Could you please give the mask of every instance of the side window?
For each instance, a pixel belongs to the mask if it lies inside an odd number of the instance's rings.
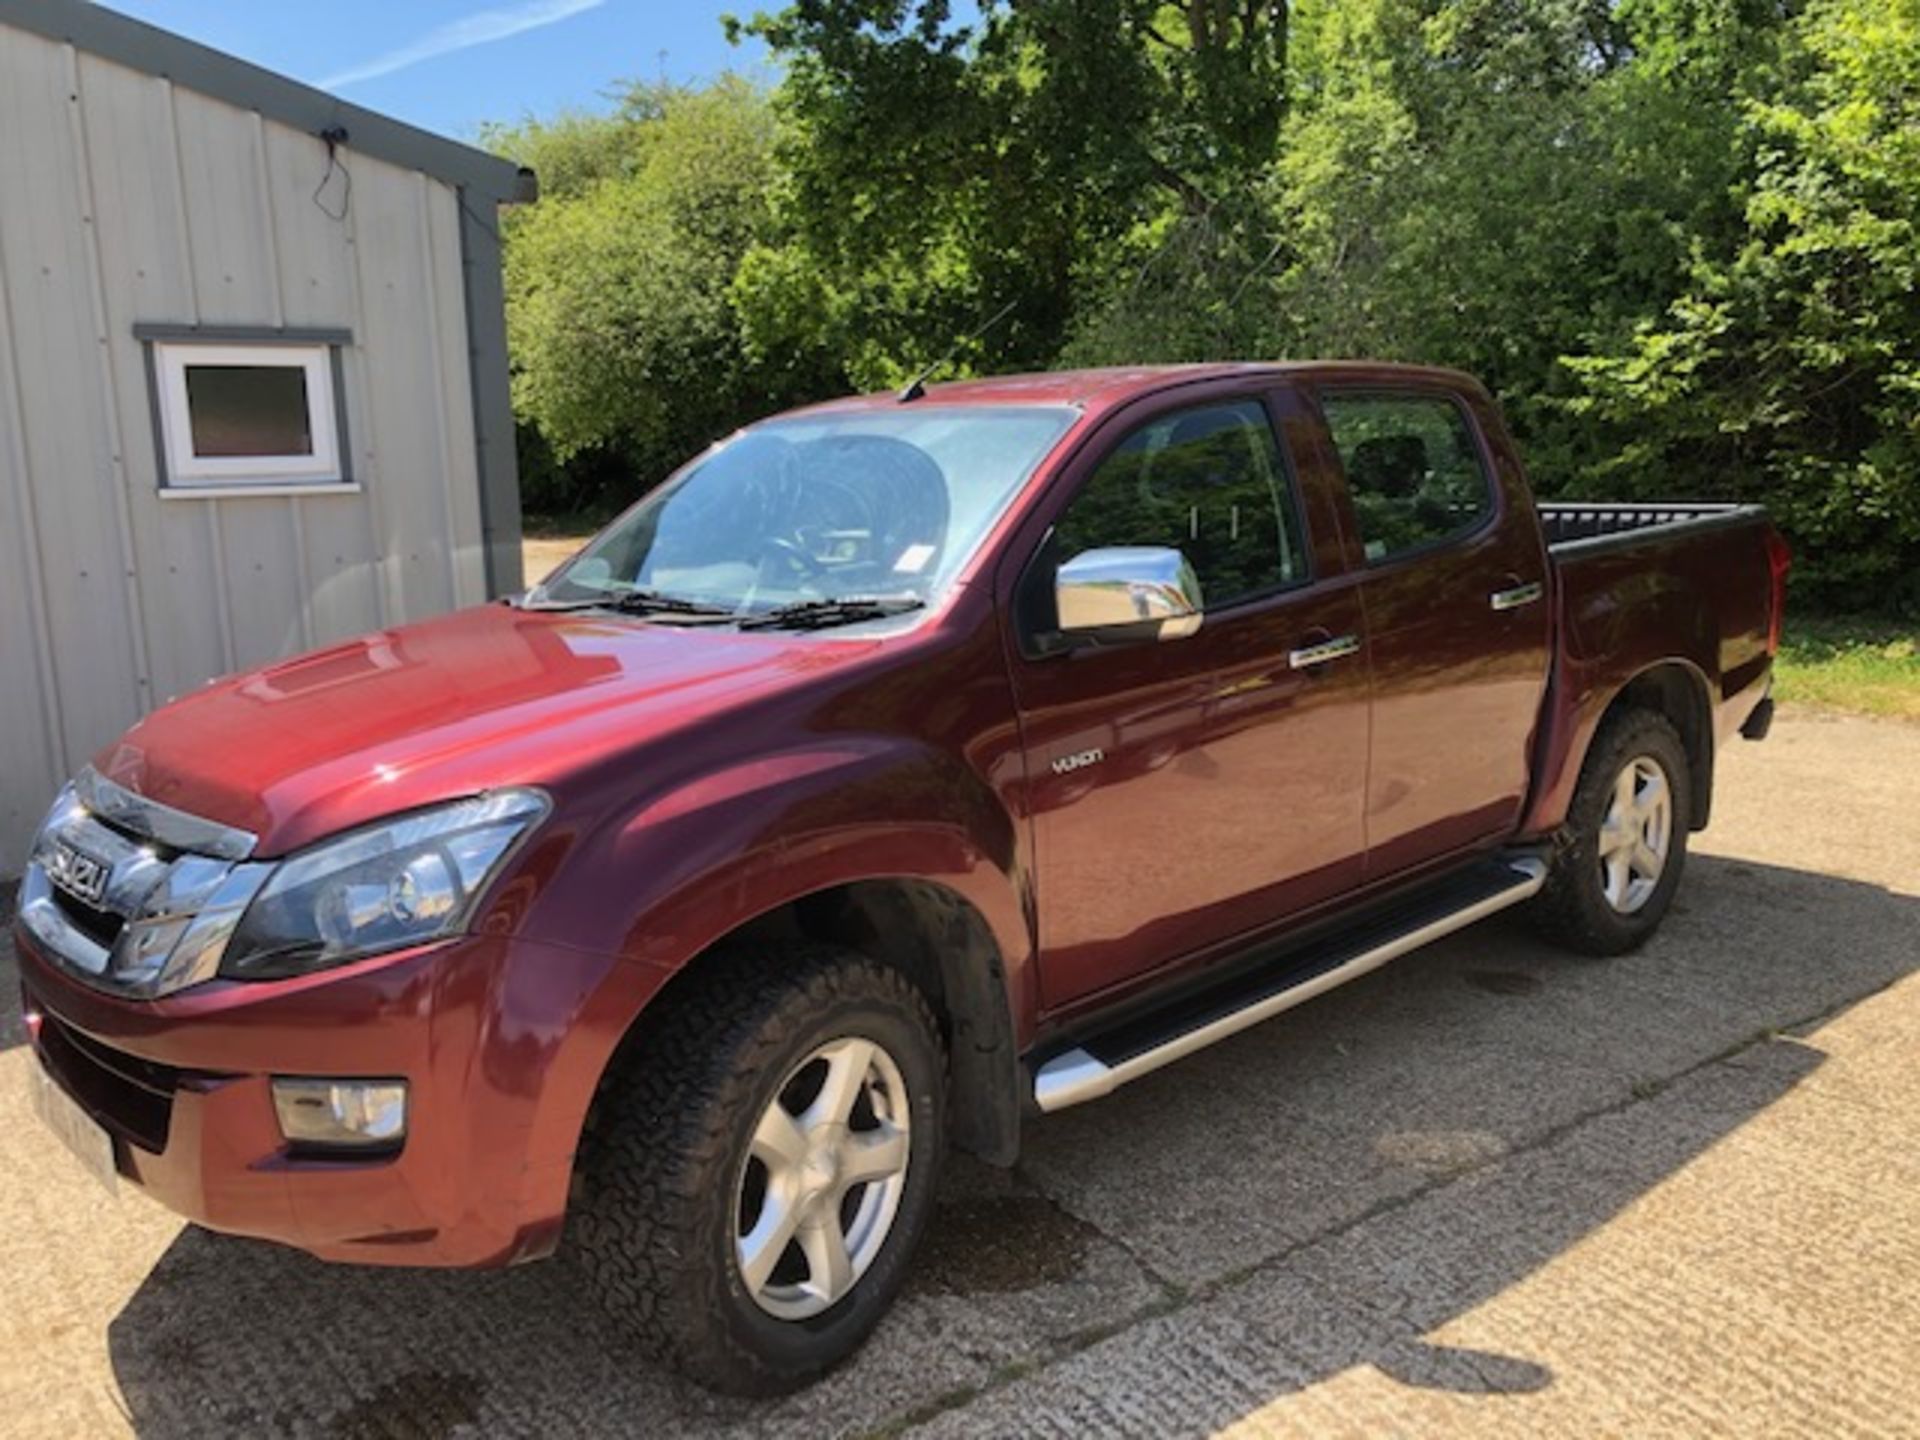
[[[1197,408],[1160,417],[1132,433],[1101,462],[1056,524],[1055,545],[1060,562],[1095,547],[1160,546],[1180,548],[1197,572],[1206,609],[1216,610],[1245,597],[1291,584],[1307,577],[1306,549],[1301,524],[1266,412],[1261,402],[1251,400]]]
[[[1321,395],[1321,405],[1342,465],[1367,560],[1374,563],[1475,527],[1493,508],[1493,489],[1464,414],[1456,404],[1442,397],[1333,392]]]

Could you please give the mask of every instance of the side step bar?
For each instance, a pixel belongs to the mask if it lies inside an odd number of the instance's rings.
[[[1236,983],[1231,992],[1203,994],[1157,1018],[1150,1017],[1093,1037],[1046,1060],[1034,1073],[1034,1097],[1040,1111],[1052,1112],[1103,1097],[1120,1086],[1314,998],[1418,948],[1534,896],[1546,882],[1548,865],[1539,855],[1519,853],[1477,868],[1468,881],[1348,934],[1305,956],[1294,955],[1280,971],[1265,970]]]

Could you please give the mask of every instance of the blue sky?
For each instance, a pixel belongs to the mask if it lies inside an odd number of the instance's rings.
[[[349,100],[456,138],[471,139],[483,120],[544,116],[564,107],[594,108],[611,82],[631,77],[702,80],[729,68],[770,79],[764,50],[751,43],[734,48],[723,37],[719,16],[779,7],[768,0],[320,0],[316,3],[257,0],[114,0],[110,7],[338,94]]]

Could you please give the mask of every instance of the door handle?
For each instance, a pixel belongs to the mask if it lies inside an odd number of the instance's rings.
[[[1507,611],[1523,607],[1541,599],[1544,593],[1543,583],[1535,581],[1493,592],[1489,597],[1491,608],[1495,611]]]
[[[1355,635],[1346,635],[1292,650],[1289,654],[1289,664],[1292,669],[1305,669],[1355,654],[1361,648],[1358,639]]]

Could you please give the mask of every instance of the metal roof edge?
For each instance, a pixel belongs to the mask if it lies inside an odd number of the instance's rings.
[[[324,91],[87,0],[0,0],[0,22],[152,75],[315,135],[335,126],[346,130],[346,147],[406,168],[422,171],[498,202],[527,202],[537,197],[534,173],[478,148],[440,136],[343,100]]]

